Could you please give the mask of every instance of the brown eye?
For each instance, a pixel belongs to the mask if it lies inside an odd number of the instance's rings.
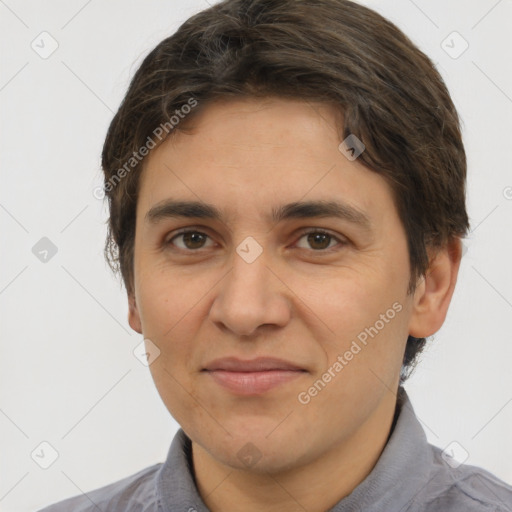
[[[315,251],[323,251],[333,247],[332,242],[337,241],[340,243],[337,245],[343,245],[346,243],[341,240],[333,235],[327,232],[320,230],[313,230],[302,234],[299,240],[305,238],[307,241],[308,247],[299,247],[305,249],[311,249]]]
[[[206,241],[209,237],[205,234],[201,232],[197,231],[189,230],[180,233],[176,235],[167,242],[167,244],[174,245],[180,249],[192,251],[203,248]],[[182,239],[182,245],[177,244],[173,241]]]

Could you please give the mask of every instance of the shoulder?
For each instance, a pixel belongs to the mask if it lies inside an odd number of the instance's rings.
[[[99,509],[103,512],[157,512],[158,498],[156,488],[156,475],[163,463],[159,463],[144,469],[132,475],[105,486],[67,499],[53,504],[42,509],[38,512],[95,512]]]
[[[504,512],[512,512],[512,486],[501,480],[491,473],[480,467],[464,464],[458,465],[454,463],[450,464],[444,459],[440,448],[433,446],[434,469],[425,501],[421,500],[425,505],[424,512],[432,512],[442,510],[446,512],[471,512],[475,511]]]

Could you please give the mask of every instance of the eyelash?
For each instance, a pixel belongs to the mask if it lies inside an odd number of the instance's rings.
[[[315,228],[300,233],[299,240],[305,236],[312,234],[321,234],[329,236],[333,240],[337,241],[340,248],[348,244],[348,240],[343,240],[334,235],[328,231],[320,228]],[[187,228],[179,231],[175,234],[168,240],[165,243],[166,246],[172,246],[175,239],[183,235],[191,233],[200,234],[210,238],[209,235],[196,229]],[[198,253],[202,252],[202,248],[194,250],[195,249],[188,249],[176,248],[177,251],[182,251],[188,253]],[[314,250],[316,249],[311,249],[312,252],[319,253],[325,253],[331,252],[336,246],[330,248],[322,249]],[[300,249],[307,250],[309,249],[300,248]]]

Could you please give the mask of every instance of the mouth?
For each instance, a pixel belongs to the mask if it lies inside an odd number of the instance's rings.
[[[274,358],[263,357],[246,361],[231,357],[216,360],[208,364],[202,371],[207,373],[215,383],[235,394],[240,395],[259,395],[291,381],[307,373],[307,370],[287,361]]]

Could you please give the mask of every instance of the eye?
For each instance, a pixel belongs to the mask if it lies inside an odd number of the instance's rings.
[[[206,241],[210,237],[204,233],[196,230],[185,230],[178,233],[166,242],[166,245],[176,245],[180,249],[187,251],[192,251],[203,248]],[[173,242],[178,239],[182,239],[183,246],[178,245]]]
[[[326,231],[319,229],[315,229],[303,233],[299,240],[306,238],[307,242],[311,247],[298,247],[302,249],[307,249],[311,248],[315,251],[322,251],[327,249],[332,248],[331,242],[338,241],[341,246],[348,244],[346,241],[341,239]]]
[[[205,245],[210,237],[206,234],[198,230],[188,229],[177,233],[173,237],[166,241],[166,245],[171,245],[176,247],[181,250],[189,252],[198,252],[199,249],[203,249],[208,247],[212,247],[213,240],[209,246]],[[298,247],[301,249],[311,249],[317,252],[324,251],[333,247],[332,243],[337,241],[340,246],[345,246],[348,242],[324,230],[316,228],[302,233],[298,241],[304,238],[309,247]],[[180,240],[181,244],[176,243],[175,240]]]

